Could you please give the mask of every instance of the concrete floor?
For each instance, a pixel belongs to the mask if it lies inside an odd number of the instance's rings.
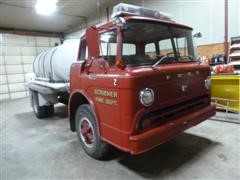
[[[143,179],[147,178],[166,179],[232,179],[240,179],[240,128],[239,124],[230,123],[208,120],[182,134],[175,139],[158,147],[151,151],[135,157],[117,150],[113,150],[108,160],[104,161],[98,161],[88,157],[80,147],[76,134],[70,131],[67,115],[67,110],[65,106],[58,106],[54,117],[43,120],[36,119],[29,104],[29,100],[26,98],[17,100],[1,103],[1,171],[0,179],[71,179],[75,178],[88,179]]]

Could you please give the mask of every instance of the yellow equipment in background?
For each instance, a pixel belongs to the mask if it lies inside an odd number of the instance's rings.
[[[218,109],[224,109],[228,111],[239,112],[240,112],[240,74],[215,74],[211,76],[212,84],[212,91],[211,89],[212,94],[212,98],[216,103]]]

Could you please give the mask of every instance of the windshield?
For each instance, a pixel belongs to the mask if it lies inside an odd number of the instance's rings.
[[[192,30],[171,25],[151,23],[147,22],[129,22],[123,32],[122,57],[126,64],[130,66],[141,65],[147,65],[164,64],[178,62],[187,62],[194,61],[195,57],[192,39]]]

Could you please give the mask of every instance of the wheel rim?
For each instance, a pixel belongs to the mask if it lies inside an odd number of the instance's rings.
[[[88,118],[85,117],[81,119],[79,125],[80,136],[82,141],[84,144],[85,145],[89,148],[93,147],[95,140],[95,136],[92,124],[91,123],[88,119]]]

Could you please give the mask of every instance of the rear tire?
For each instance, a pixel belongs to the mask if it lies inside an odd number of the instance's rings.
[[[96,159],[103,159],[107,154],[109,150],[109,145],[100,138],[99,128],[96,121],[93,113],[91,109],[90,105],[86,104],[79,106],[79,107],[76,113],[75,119],[76,129],[77,134],[81,145],[85,152],[90,156]]]
[[[36,117],[40,119],[50,117],[54,114],[54,105],[47,105],[41,106],[39,105],[38,92],[35,91],[31,91],[31,96],[33,111]]]

